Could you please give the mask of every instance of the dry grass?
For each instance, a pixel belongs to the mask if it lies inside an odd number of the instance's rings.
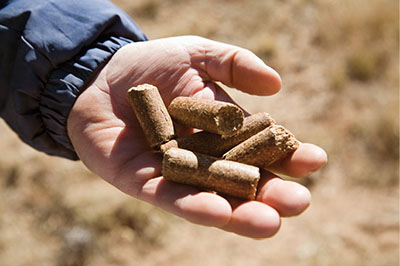
[[[399,264],[399,203],[398,199],[399,151],[399,46],[398,3],[390,0],[350,1],[310,0],[268,1],[233,0],[202,1],[188,0],[114,0],[133,17],[151,39],[184,34],[194,34],[241,46],[252,50],[280,73],[285,86],[278,95],[270,97],[253,97],[228,88],[229,93],[243,106],[251,112],[266,111],[292,131],[303,141],[316,143],[327,150],[330,162],[323,170],[301,182],[310,187],[313,195],[312,205],[301,217],[284,220],[281,231],[275,238],[261,241],[247,239],[214,229],[192,225],[146,204],[129,198],[91,174],[80,164],[42,155],[21,144],[6,126],[0,122],[2,137],[0,148],[8,154],[0,158],[0,257],[1,265],[190,265],[309,265],[393,266]]]

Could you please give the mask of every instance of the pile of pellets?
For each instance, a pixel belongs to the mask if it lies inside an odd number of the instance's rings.
[[[129,89],[128,94],[129,101],[132,107],[148,141],[153,149],[163,155],[162,168],[162,174],[165,179],[175,182],[191,185],[225,195],[237,197],[243,199],[254,200],[256,196],[258,183],[260,179],[260,169],[266,169],[274,163],[284,158],[297,149],[299,144],[294,135],[282,126],[276,124],[269,114],[264,112],[255,114],[245,118],[242,110],[234,104],[218,101],[199,99],[191,97],[177,97],[166,108],[156,86],[144,84]],[[196,133],[182,137],[177,137],[174,123],[202,130]]]

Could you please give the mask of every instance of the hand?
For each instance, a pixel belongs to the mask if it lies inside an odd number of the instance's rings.
[[[158,87],[167,106],[173,98],[181,95],[214,99],[233,102],[213,81],[219,81],[227,85],[254,95],[270,95],[279,91],[281,84],[279,75],[248,50],[198,37],[189,36],[163,39],[127,45],[117,52],[89,86],[78,98],[68,118],[68,134],[77,153],[84,164],[92,171],[122,191],[134,197],[148,202],[194,223],[216,227],[242,235],[257,238],[270,237],[278,231],[281,217],[298,215],[307,208],[310,202],[310,193],[306,188],[296,183],[283,180],[268,172],[263,173],[257,201],[242,201],[202,191],[196,188],[167,181],[161,177],[161,157],[151,151],[127,99],[127,91],[130,87],[145,83],[153,84]],[[326,154],[321,148],[311,144],[301,144],[298,150],[282,162],[272,168],[274,172],[299,177],[303,177],[315,171],[325,164],[327,159]]]

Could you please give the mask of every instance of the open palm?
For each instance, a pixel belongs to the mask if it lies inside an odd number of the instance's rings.
[[[258,95],[269,95],[278,92],[281,85],[280,76],[252,53],[247,50],[197,37],[189,36],[163,39],[127,45],[117,52],[88,87],[78,98],[68,118],[68,133],[75,149],[80,158],[89,169],[122,191],[134,197],[148,202],[195,223],[216,227],[250,237],[270,237],[279,230],[281,216],[291,216],[299,214],[310,204],[310,194],[308,190],[296,183],[285,181],[268,172],[264,172],[260,185],[257,201],[242,201],[202,191],[192,187],[167,181],[161,177],[161,156],[152,151],[144,136],[127,99],[127,91],[130,87],[145,83],[157,86],[166,104],[178,96],[189,96],[232,101],[213,81],[218,81],[248,93]],[[326,163],[326,155],[323,150],[313,144],[301,144],[299,148],[293,155],[271,168],[274,172],[300,177],[307,175],[316,170]]]

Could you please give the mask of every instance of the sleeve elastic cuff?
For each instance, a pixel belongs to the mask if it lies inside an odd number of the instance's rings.
[[[61,156],[70,159],[75,160],[79,159],[68,136],[66,128],[67,119],[70,111],[76,99],[80,93],[92,79],[99,69],[101,69],[116,51],[125,45],[134,42],[130,40],[122,37],[110,37],[103,40],[99,40],[96,44],[74,58],[54,69],[51,73],[39,101],[40,111],[46,131],[49,136],[58,146],[53,155]]]

